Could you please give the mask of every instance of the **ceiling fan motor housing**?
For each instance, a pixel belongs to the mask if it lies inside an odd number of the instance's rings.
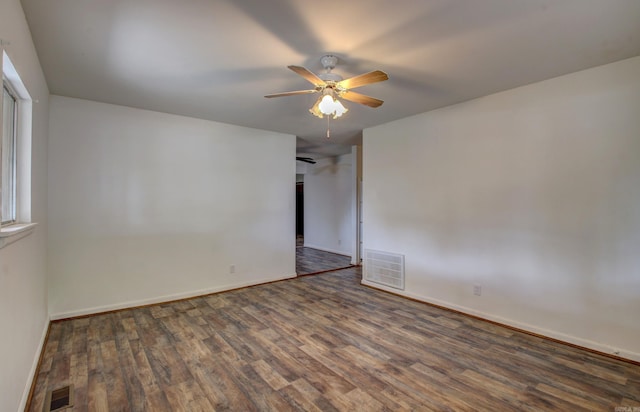
[[[325,73],[321,73],[317,75],[319,78],[326,82],[338,82],[343,80],[343,77],[338,74],[329,72]]]

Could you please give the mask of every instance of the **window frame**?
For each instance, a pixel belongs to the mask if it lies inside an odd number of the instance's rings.
[[[18,143],[17,139],[18,133],[18,122],[20,106],[20,99],[17,93],[5,76],[3,76],[3,103],[2,108],[3,114],[2,129],[4,134],[5,127],[4,122],[4,95],[5,91],[13,101],[12,125],[11,129],[10,146],[11,155],[10,170],[5,170],[6,166],[1,158],[0,161],[0,176],[6,172],[11,175],[10,194],[10,200],[11,204],[9,207],[11,215],[8,219],[3,213],[4,209],[4,205],[7,200],[0,194],[0,227],[9,226],[18,222],[18,212],[19,208],[17,194],[18,179],[17,172],[18,155],[17,150]],[[4,145],[4,137],[3,135],[0,144],[0,152],[3,158],[7,149]],[[3,193],[6,188],[2,188]]]
[[[3,84],[7,84],[8,88],[16,102],[14,121],[14,145],[15,155],[14,159],[15,175],[14,185],[15,195],[15,221],[0,225],[0,249],[20,240],[33,233],[37,224],[32,221],[31,198],[32,149],[33,111],[33,104],[39,100],[33,100],[22,79],[8,55],[0,39],[0,52],[2,57],[0,61],[0,68],[2,72]],[[2,169],[2,158],[0,154],[0,172]],[[4,95],[0,105],[1,111],[4,99]],[[0,129],[2,125],[2,117],[0,117]],[[2,211],[0,206],[0,216]]]

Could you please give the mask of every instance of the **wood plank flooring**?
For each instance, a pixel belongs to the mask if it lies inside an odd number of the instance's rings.
[[[76,392],[74,411],[427,411],[501,411],[505,410],[550,411],[614,410],[616,406],[640,407],[640,367],[593,354],[361,286],[359,267],[345,270],[284,281],[172,303],[53,323],[40,366],[30,411],[42,411],[46,390],[73,383]]]
[[[351,259],[350,257],[307,247],[296,247],[296,273],[299,275],[303,275],[310,274],[349,267]]]

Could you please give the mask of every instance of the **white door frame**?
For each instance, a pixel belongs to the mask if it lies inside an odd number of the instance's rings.
[[[351,204],[352,230],[353,235],[351,265],[359,265],[361,262],[361,236],[362,230],[361,214],[362,210],[361,206],[362,198],[362,186],[359,175],[360,165],[360,153],[361,147],[353,145],[351,150],[352,158],[352,200]]]

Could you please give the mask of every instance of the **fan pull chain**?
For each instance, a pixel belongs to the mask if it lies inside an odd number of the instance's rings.
[[[327,115],[327,133],[326,138],[329,139],[330,139],[330,115]]]

